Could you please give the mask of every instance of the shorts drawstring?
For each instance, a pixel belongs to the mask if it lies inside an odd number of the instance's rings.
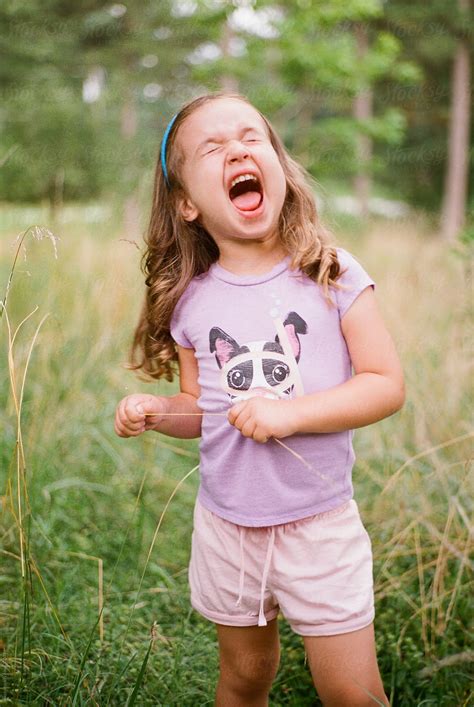
[[[259,612],[258,622],[258,626],[266,626],[267,622],[264,613],[264,595],[266,586],[266,582],[269,570],[273,548],[274,547],[275,531],[272,525],[271,530],[262,577]],[[237,606],[241,604],[242,597],[243,593],[245,565],[244,564],[244,549],[243,545],[245,528],[239,525],[240,557],[240,568],[239,591],[239,595],[235,605]]]
[[[244,558],[243,543],[244,527],[238,525],[239,529],[240,551],[240,568],[239,591],[239,595],[237,601],[235,605],[240,606],[243,593],[244,579]]]

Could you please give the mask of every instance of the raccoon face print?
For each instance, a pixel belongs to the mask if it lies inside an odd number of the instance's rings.
[[[287,399],[291,396],[294,385],[299,373],[295,368],[301,354],[300,334],[307,334],[307,323],[295,312],[290,312],[285,319],[283,324],[293,355],[287,356],[277,334],[273,341],[259,340],[240,344],[220,327],[213,327],[209,332],[210,351],[215,354],[216,361],[221,371],[221,387],[229,396],[233,404],[257,396],[273,399]]]

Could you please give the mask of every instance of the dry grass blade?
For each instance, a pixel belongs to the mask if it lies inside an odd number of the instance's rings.
[[[414,536],[417,560],[417,565],[420,591],[421,611],[421,619],[422,625],[421,634],[425,650],[425,654],[429,654],[429,648],[427,630],[427,622],[426,613],[424,610],[426,600],[423,561],[422,552],[420,547],[419,526],[415,524],[414,529]]]
[[[270,437],[267,441],[273,440],[294,456],[296,458],[307,468],[314,473],[315,473],[325,480],[331,483],[335,483],[331,478],[316,469],[301,455],[289,447],[279,439],[275,437]],[[179,412],[177,413],[162,413],[162,416],[215,416],[220,416],[227,417],[227,412],[186,413]],[[144,416],[155,416],[156,413],[145,413]]]
[[[37,225],[33,225],[28,227],[25,231],[19,234],[16,239],[18,246],[12,264],[7,282],[4,298],[1,304],[3,304],[3,308],[0,312],[0,320],[3,315],[3,311],[6,306],[9,292],[15,269],[19,254],[24,241],[29,231],[31,231],[33,237],[37,240],[41,240],[46,237],[46,238],[50,239],[53,245],[55,256],[57,259],[57,254],[56,241],[61,240],[48,229]]]
[[[199,465],[196,465],[180,480],[173,490],[165,505],[160,517],[152,539],[146,559],[145,564],[139,583],[133,605],[131,609],[126,629],[122,643],[121,650],[123,647],[127,632],[130,626],[131,618],[136,607],[148,564],[156,541],[157,536],[167,509],[178,489],[187,478],[199,468]]]
[[[446,537],[440,533],[436,527],[429,521],[424,520],[420,522],[422,522],[434,537],[435,537],[455,556],[462,561],[464,561],[464,555],[458,548],[448,541]],[[466,563],[471,570],[474,570],[474,562],[468,559],[467,558]]]
[[[22,488],[24,493],[25,503],[29,507],[25,474],[26,472],[26,463],[22,438],[21,419],[21,411],[27,372],[33,349],[40,330],[44,322],[49,315],[47,313],[41,320],[35,332],[29,348],[22,378],[19,397],[17,391],[15,370],[15,365],[13,353],[13,345],[20,329],[27,320],[37,311],[37,307],[21,321],[12,337],[10,322],[5,304],[2,302],[2,311],[5,311],[8,333],[8,361],[11,390],[17,417],[17,439],[16,443],[17,465],[17,491],[18,519],[20,542],[21,570],[23,580],[25,577],[25,542],[23,523],[22,494]]]
[[[435,637],[443,632],[445,627],[442,615],[442,603],[440,597],[444,592],[444,585],[447,562],[446,544],[454,517],[456,511],[453,505],[450,505],[449,510],[444,529],[442,539],[440,543],[436,566],[431,588],[432,601],[431,602],[431,646],[433,652],[435,645]]]
[[[460,589],[462,576],[463,576],[464,568],[467,564],[468,558],[472,550],[472,544],[470,540],[468,540],[465,545],[463,556],[460,563],[455,582],[451,597],[445,616],[445,624],[447,628],[454,608],[456,598]]]
[[[451,439],[441,444],[434,446],[415,455],[406,460],[402,466],[393,474],[381,492],[382,495],[391,489],[401,474],[403,470],[409,466],[412,462],[417,460],[434,452],[470,438],[474,436],[474,430],[463,435]]]
[[[98,562],[98,614],[99,636],[100,642],[102,643],[104,639],[104,633],[103,610],[104,606],[103,589],[103,562],[102,558],[85,554],[85,553],[71,551],[67,551],[67,554],[81,558]]]
[[[465,662],[474,662],[474,651],[468,650],[453,655],[447,656],[437,661],[433,664],[422,669],[418,674],[421,678],[429,677],[441,669]]]

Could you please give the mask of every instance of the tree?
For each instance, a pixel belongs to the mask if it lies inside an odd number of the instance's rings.
[[[448,155],[441,216],[441,233],[443,238],[449,241],[454,241],[464,227],[467,199],[468,184],[470,109],[470,47],[468,39],[464,32],[460,32],[458,37],[453,64],[450,120],[448,136]],[[469,0],[458,0],[458,5],[461,23],[469,11]]]
[[[404,143],[399,148],[386,150],[383,159],[388,168],[380,171],[379,179],[385,184],[393,183],[394,174],[398,180],[400,196],[415,205],[439,213],[441,203],[447,204],[447,197],[442,197],[448,183],[446,170],[448,165],[449,125],[453,127],[458,120],[454,118],[453,71],[457,63],[452,61],[461,43],[473,35],[474,27],[472,13],[458,11],[455,5],[438,0],[426,3],[422,0],[391,0],[386,6],[380,25],[394,34],[400,42],[402,49],[401,58],[414,62],[422,71],[422,80],[416,86],[405,89],[390,80],[380,87],[375,101],[385,102],[395,99],[407,118],[407,128]],[[465,146],[461,151],[468,156],[466,127],[459,132],[458,139],[462,132]],[[464,121],[470,121],[463,108]],[[470,185],[466,176],[466,191]],[[466,83],[465,68],[462,72]],[[451,187],[451,195],[456,191]]]
[[[376,0],[350,0],[344,3],[330,3],[313,0],[297,3],[288,1],[278,5],[283,11],[283,20],[277,24],[281,36],[274,41],[279,51],[278,75],[290,99],[282,111],[285,116],[290,115],[290,125],[285,128],[291,150],[319,180],[331,180],[348,183],[353,177],[360,200],[362,213],[367,214],[370,178],[373,167],[371,156],[373,143],[391,146],[401,144],[404,134],[405,118],[394,101],[378,104],[376,112],[372,111],[372,95],[388,78],[409,83],[416,81],[419,75],[412,63],[400,59],[401,44],[390,31],[378,24],[384,12],[384,4]]]
[[[354,181],[354,189],[358,205],[359,214],[365,219],[369,216],[369,200],[371,189],[370,165],[372,154],[372,139],[368,134],[359,133],[356,138],[356,150],[357,170]],[[353,105],[353,117],[358,122],[369,122],[373,116],[373,90],[370,85],[356,92]],[[356,43],[357,57],[359,61],[364,61],[369,50],[369,42],[367,26],[360,22],[355,24],[354,28]]]

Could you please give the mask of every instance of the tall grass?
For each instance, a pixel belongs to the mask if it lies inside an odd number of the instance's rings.
[[[143,292],[138,249],[115,229],[103,230],[76,217],[57,227],[57,260],[50,243],[26,236],[17,261],[0,327],[1,541],[0,704],[213,705],[218,666],[215,628],[190,608],[187,580],[193,506],[199,479],[194,472],[181,484],[157,527],[167,501],[180,481],[198,463],[197,440],[175,440],[150,432],[136,439],[118,439],[112,430],[115,405],[124,395],[137,391],[172,394],[177,384],[140,382],[123,367]],[[391,418],[356,432],[355,496],[372,540],[376,591],[376,628],[378,655],[386,690],[393,705],[469,705],[470,696],[469,598],[472,591],[472,488],[472,398],[469,342],[472,338],[472,301],[467,279],[466,254],[435,240],[425,223],[373,223],[366,229],[343,230],[338,241],[354,253],[376,281],[379,303],[404,365],[408,393],[405,407]],[[271,705],[313,705],[315,697],[301,641],[280,616],[282,662],[271,695]],[[0,244],[0,295],[3,299],[17,246],[11,225],[6,226]]]

